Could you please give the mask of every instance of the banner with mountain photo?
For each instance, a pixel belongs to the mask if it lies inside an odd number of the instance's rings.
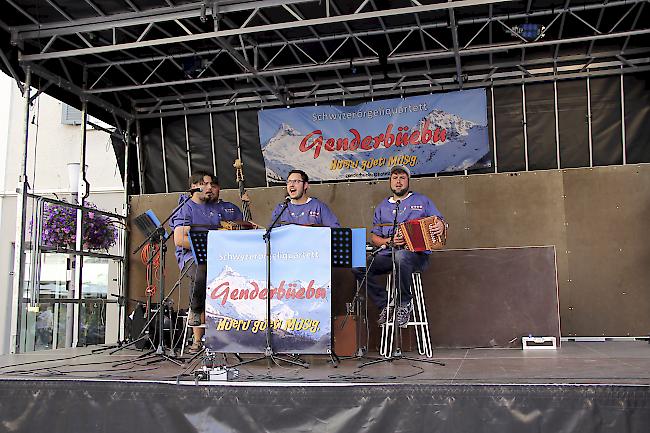
[[[271,235],[271,291],[266,290],[266,245],[263,239],[264,230],[210,231],[208,237],[207,287],[206,296],[206,347],[216,352],[233,353],[264,353],[266,346],[266,324],[267,298],[271,300],[272,349],[278,353],[327,354],[331,347],[331,229],[326,227],[309,227],[289,225],[272,229]]]
[[[460,171],[491,166],[487,121],[487,102],[485,89],[470,89],[462,91],[369,102],[353,106],[324,105],[293,108],[267,109],[258,112],[259,135],[265,164],[267,180],[271,183],[281,183],[292,169],[303,169],[313,180],[340,180],[382,178],[388,177],[391,165],[401,164],[409,167],[413,175]]]

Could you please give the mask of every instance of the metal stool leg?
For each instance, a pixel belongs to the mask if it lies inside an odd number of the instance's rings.
[[[429,358],[433,357],[426,306],[424,298],[420,272],[414,272],[412,275],[412,283],[410,289],[413,295],[412,301],[414,306],[411,319],[406,326],[413,326],[415,329],[418,353]],[[388,275],[386,289],[388,293],[387,316],[387,322],[381,326],[380,355],[389,359],[392,355],[392,349],[396,332],[395,325],[395,317],[396,313],[395,302],[395,293],[391,293],[390,289],[391,283],[391,275]]]
[[[411,291],[413,295],[413,301],[414,305],[413,312],[413,321],[410,321],[407,326],[414,326],[415,328],[418,351],[419,355],[425,355],[430,358],[432,357],[432,348],[429,329],[428,320],[421,279],[421,274],[415,271],[412,275],[412,280]]]
[[[390,358],[392,355],[392,349],[395,333],[395,317],[396,313],[395,302],[395,293],[392,293],[390,289],[391,285],[391,275],[389,274],[387,278],[387,282],[386,289],[388,293],[387,304],[387,313],[386,322],[381,327],[382,331],[381,336],[379,353],[386,358]]]
[[[180,355],[182,357],[184,353],[184,349],[186,345],[187,339],[187,333],[189,328],[188,323],[188,315],[186,315],[183,320],[184,321],[184,325],[183,338],[181,350]]]

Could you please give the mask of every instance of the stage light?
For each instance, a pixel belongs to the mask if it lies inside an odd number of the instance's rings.
[[[351,57],[350,62],[350,66],[349,68],[351,72],[353,75],[357,73],[357,69],[355,65],[353,64],[353,60]]]
[[[546,29],[543,25],[535,23],[524,23],[512,27],[512,32],[508,32],[514,36],[518,35],[528,41],[532,41],[540,39],[546,35],[544,33]]]

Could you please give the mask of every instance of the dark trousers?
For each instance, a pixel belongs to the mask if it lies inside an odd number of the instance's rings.
[[[413,252],[403,249],[395,250],[395,263],[397,275],[398,288],[402,304],[409,302],[412,297],[410,290],[411,276],[413,272],[423,270],[428,263],[428,254]],[[388,302],[388,295],[385,286],[378,282],[378,276],[391,273],[393,268],[391,254],[386,255],[377,255],[374,260],[368,259],[369,264],[367,285],[368,295],[370,298],[380,310],[386,307]],[[365,268],[354,268],[353,271],[358,282],[362,282],[365,275]]]
[[[185,267],[190,266],[195,269],[189,269],[187,273],[191,280],[190,285],[190,309],[195,313],[199,314],[205,311],[206,292],[207,264],[198,265],[192,260],[185,263]]]

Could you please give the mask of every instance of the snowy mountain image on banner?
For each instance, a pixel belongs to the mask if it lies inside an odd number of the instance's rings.
[[[473,167],[490,166],[479,162],[490,155],[487,126],[483,126],[441,110],[433,110],[410,129],[422,132],[428,121],[429,128],[439,128],[445,131],[444,139],[437,142],[430,141],[425,144],[407,146],[400,148],[398,155],[404,155],[409,157],[402,157],[402,161],[412,161],[413,156],[417,157],[416,164],[411,168],[412,174],[425,174],[432,173],[462,171]],[[387,159],[396,154],[394,149],[381,147],[373,151],[374,158],[383,157]],[[388,169],[394,164],[389,164]],[[410,163],[405,162],[404,166]]]
[[[249,320],[266,320],[266,299],[253,292],[254,288],[258,287],[260,291],[266,287],[266,281],[253,279],[242,275],[228,266],[224,266],[220,274],[207,284],[206,311],[206,320],[217,322],[222,319]],[[284,323],[291,319],[307,319],[323,323],[316,332],[310,333],[311,339],[318,339],[329,333],[330,308],[329,301],[331,281],[313,282],[311,286],[325,287],[327,295],[325,298],[297,299],[287,299],[286,292],[289,288],[306,288],[310,285],[309,281],[293,280],[295,281],[284,281],[283,287],[286,295],[271,297],[271,321],[280,320]],[[247,290],[248,295],[242,299],[231,299],[237,297]]]
[[[382,178],[388,176],[391,165],[402,164],[410,167],[412,174],[430,174],[490,166],[491,162],[487,123],[486,97],[484,89],[472,89],[459,92],[371,102],[352,107],[320,106],[289,109],[262,110],[258,113],[262,152],[265,162],[267,178],[270,182],[281,182],[293,168],[305,170],[312,180],[332,180]]]

